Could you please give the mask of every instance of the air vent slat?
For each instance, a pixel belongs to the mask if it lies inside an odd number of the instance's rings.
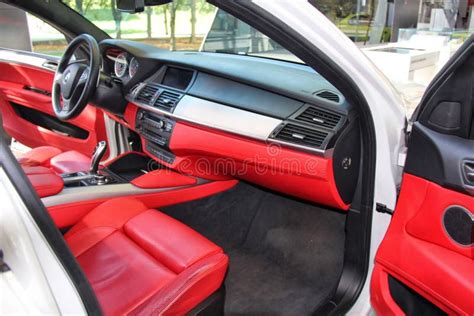
[[[320,126],[328,128],[333,129],[338,125],[342,118],[343,117],[339,114],[323,110],[315,107],[310,106],[302,113],[296,117],[296,120],[305,122],[313,125]]]
[[[141,89],[136,98],[137,101],[147,104],[150,104],[155,95],[158,90],[158,88],[153,86],[147,85]]]
[[[340,99],[339,95],[333,92],[326,90],[315,93],[317,94],[315,95],[317,96],[326,99],[333,102],[339,103]]]
[[[169,111],[173,109],[173,108],[176,104],[181,96],[181,94],[166,90],[164,90],[159,96],[155,102],[155,106],[163,109]]]
[[[275,139],[299,145],[320,148],[323,144],[328,136],[327,132],[315,130],[307,128],[292,124],[287,124],[274,136],[274,140]]]

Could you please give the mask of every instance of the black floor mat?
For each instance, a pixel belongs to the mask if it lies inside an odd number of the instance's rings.
[[[241,183],[234,188],[221,194],[204,199],[161,209],[166,213],[182,221],[224,248],[230,259],[230,266],[226,281],[226,314],[265,315],[301,315],[310,314],[331,292],[336,286],[342,269],[344,246],[344,231],[345,215],[333,210],[329,210],[263,190],[247,184]]]

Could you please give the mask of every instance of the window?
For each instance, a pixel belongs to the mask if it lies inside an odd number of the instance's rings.
[[[30,38],[32,49],[33,52],[56,56],[62,56],[68,44],[68,43],[63,33],[59,32],[58,30],[47,23],[36,17],[32,15],[27,13],[27,19]]]
[[[161,48],[173,50],[201,51],[256,56],[295,62],[302,62],[288,51],[274,41],[252,27],[204,0],[175,0],[171,3],[158,6],[146,7],[144,12],[135,14],[119,12],[116,8],[116,1],[92,1],[88,2],[72,0],[63,0],[64,4],[69,6],[104,31],[111,37],[137,41],[153,45]]]
[[[67,41],[64,35],[52,26],[38,18],[20,9],[1,3],[0,4],[0,47],[21,50],[56,56],[61,56],[65,50],[67,45]]]
[[[363,0],[350,0],[346,1],[332,0],[308,0],[328,18],[366,54],[394,85],[406,102],[408,113],[412,112],[418,104],[427,86],[438,72],[461,45],[474,31],[474,0],[416,0],[411,1]]]

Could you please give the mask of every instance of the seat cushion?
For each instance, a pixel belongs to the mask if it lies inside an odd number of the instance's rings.
[[[41,166],[50,167],[50,160],[57,155],[61,154],[61,150],[55,147],[49,146],[43,146],[34,148],[25,153],[22,157],[18,158],[18,162],[23,166]]]
[[[62,178],[54,173],[51,169],[45,167],[39,166],[35,166],[33,167],[23,167],[24,171],[35,190],[40,198],[58,194],[64,187],[64,183]]]
[[[222,284],[228,265],[228,258],[219,247],[192,229],[170,217],[156,210],[151,210],[138,200],[127,198],[120,198],[105,202],[92,211],[77,224],[69,230],[65,237],[67,243],[83,269],[97,296],[104,313],[109,315],[126,314],[185,314],[217,290]]]
[[[61,153],[50,159],[50,164],[52,169],[56,172],[60,174],[67,173],[73,173],[81,171],[85,171],[89,170],[91,162],[91,158],[90,158],[83,154],[76,151],[66,151],[68,152]]]

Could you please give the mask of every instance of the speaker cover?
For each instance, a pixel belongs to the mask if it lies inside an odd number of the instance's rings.
[[[452,240],[461,245],[465,246],[469,246],[473,244],[474,240],[474,216],[465,208],[461,206],[449,206],[446,210],[443,216],[443,223],[445,230],[447,234]]]

